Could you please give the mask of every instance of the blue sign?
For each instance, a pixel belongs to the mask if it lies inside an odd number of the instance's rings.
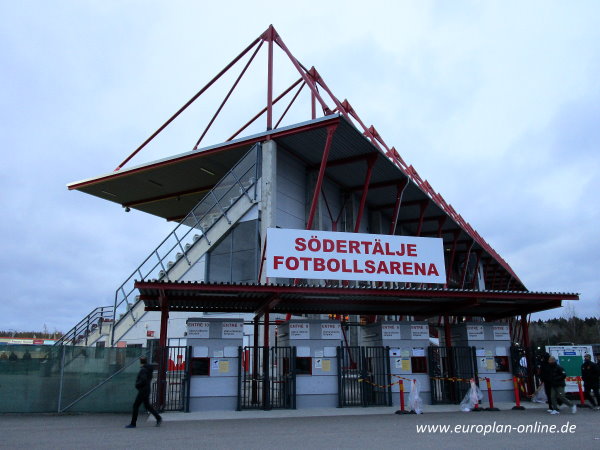
[[[576,356],[576,352],[574,351],[564,351],[564,356]]]

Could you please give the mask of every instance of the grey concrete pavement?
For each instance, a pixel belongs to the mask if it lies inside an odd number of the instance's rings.
[[[456,405],[435,407],[426,405],[424,415],[395,415],[395,408],[357,408],[286,411],[253,411],[217,413],[165,413],[163,426],[155,428],[153,419],[139,422],[137,429],[124,429],[130,416],[121,414],[58,415],[0,415],[0,447],[14,449],[105,449],[154,448],[265,449],[275,448],[298,449],[323,448],[327,449],[456,448],[482,447],[491,448],[536,448],[551,444],[555,449],[565,446],[583,449],[600,447],[600,412],[584,409],[573,415],[564,410],[558,417],[547,414],[543,405],[526,404],[526,411],[511,411],[511,404],[500,404],[501,412],[461,413]],[[519,433],[517,429],[528,425],[532,428],[537,425],[538,431],[544,426],[570,427],[571,433]],[[512,432],[483,434],[476,431],[487,425],[491,428],[494,423],[498,426],[511,427]],[[416,428],[421,425],[438,426],[450,426],[452,432],[443,433],[430,431],[419,433]],[[454,431],[457,426],[465,433]]]

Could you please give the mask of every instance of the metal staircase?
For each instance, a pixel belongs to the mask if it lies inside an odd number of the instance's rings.
[[[205,196],[119,287],[116,291],[114,306],[97,308],[60,339],[56,344],[91,345],[104,335],[109,334],[107,346],[112,346],[145,314],[143,301],[139,303],[134,285],[135,281],[154,280],[179,281],[195,263],[196,264],[256,203],[260,195],[259,187],[261,146],[257,142],[237,163]]]

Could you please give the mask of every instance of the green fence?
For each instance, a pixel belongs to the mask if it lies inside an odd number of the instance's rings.
[[[74,412],[129,412],[136,394],[134,386],[136,375],[139,369],[138,359],[148,351],[143,348],[108,348],[61,346],[53,347],[38,345],[9,345],[0,347],[0,413],[8,412],[21,413]]]

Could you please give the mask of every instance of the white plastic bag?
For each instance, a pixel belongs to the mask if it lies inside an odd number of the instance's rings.
[[[481,391],[472,378],[470,381],[470,387],[462,401],[460,405],[461,411],[465,412],[469,412],[477,405],[481,402],[483,396]]]
[[[423,403],[421,398],[419,394],[420,392],[420,388],[417,380],[413,379],[411,386],[411,391],[409,395],[409,405],[410,411],[419,414],[423,413],[422,407]]]
[[[538,386],[532,397],[532,402],[537,403],[547,403],[548,399],[545,390],[544,385],[543,383]]]

